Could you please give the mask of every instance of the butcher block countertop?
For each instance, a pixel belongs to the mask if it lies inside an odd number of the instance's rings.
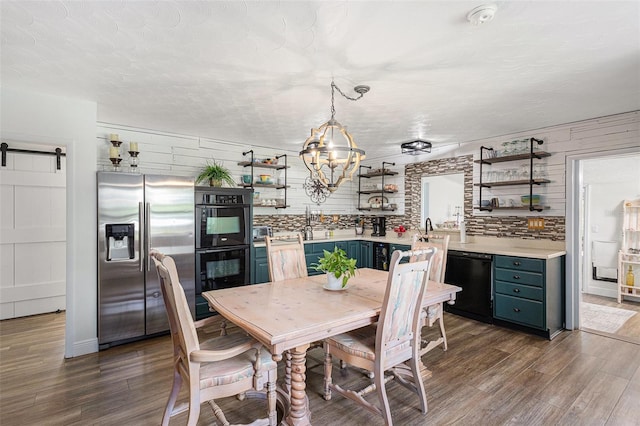
[[[449,244],[449,250],[461,251],[541,259],[549,259],[565,255],[565,241],[537,240],[530,240],[511,238],[504,238],[473,236],[467,236],[466,243],[461,243],[459,239],[459,233],[451,233],[451,240]],[[334,231],[334,237],[326,238],[323,230],[314,231],[314,240],[305,241],[305,244],[334,241],[363,241],[384,242],[392,244],[400,244],[411,245],[412,237],[416,232],[408,231],[400,238],[394,231],[387,231],[386,237],[372,237],[369,232],[365,231],[365,235],[356,236],[354,231],[346,230]],[[279,232],[275,235],[296,235],[291,232]],[[264,242],[254,242],[255,247],[264,247]]]

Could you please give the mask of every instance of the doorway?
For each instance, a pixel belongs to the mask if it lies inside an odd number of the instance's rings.
[[[618,274],[617,255],[621,245],[622,217],[622,202],[626,199],[636,199],[640,194],[640,153],[612,153],[579,159],[576,164],[577,178],[573,189],[579,194],[578,203],[578,226],[579,256],[574,257],[578,264],[579,278],[576,286],[578,305],[579,328],[585,331],[601,334],[640,344],[640,300],[624,300],[621,304],[617,304],[617,278]]]

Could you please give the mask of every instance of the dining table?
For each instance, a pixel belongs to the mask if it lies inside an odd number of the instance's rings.
[[[337,291],[325,289],[327,275],[317,275],[274,282],[207,291],[202,293],[211,308],[246,332],[266,347],[276,361],[281,361],[286,350],[291,358],[290,388],[287,392],[288,412],[283,419],[283,425],[298,426],[311,425],[311,414],[306,393],[306,353],[311,343],[377,322],[380,313],[389,275],[388,271],[365,268],[359,268],[356,275],[349,280],[346,288]],[[457,293],[462,288],[452,285],[429,281],[423,300],[423,307],[445,302],[454,303]]]

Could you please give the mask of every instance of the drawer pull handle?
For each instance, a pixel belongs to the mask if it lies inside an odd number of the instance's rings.
[[[513,308],[514,312],[520,312],[520,309],[518,308]]]
[[[513,290],[515,293],[519,293],[520,291],[520,289],[516,288]]]
[[[520,276],[518,275],[514,275],[513,278],[516,279],[520,279]]]
[[[518,261],[514,261],[513,264],[515,266],[519,266],[522,264]]]

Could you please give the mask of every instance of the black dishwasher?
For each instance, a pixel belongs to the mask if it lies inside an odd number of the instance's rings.
[[[447,262],[445,276],[445,283],[456,285],[462,288],[462,291],[457,293],[454,305],[445,304],[445,311],[453,313],[487,323],[493,323],[492,306],[492,266],[493,256],[489,254],[449,250],[447,256]]]

